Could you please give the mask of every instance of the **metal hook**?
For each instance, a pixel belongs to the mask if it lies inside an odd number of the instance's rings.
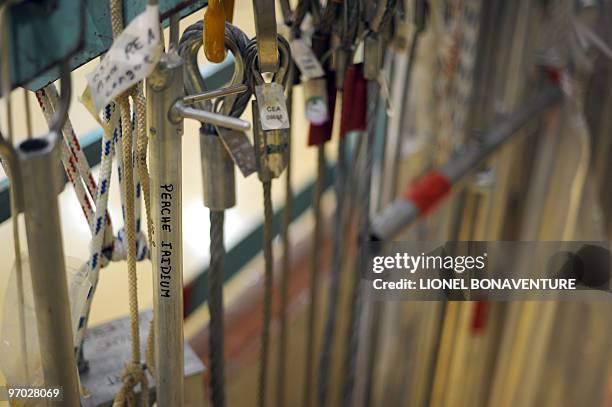
[[[260,62],[260,68],[262,72],[268,72],[275,73],[279,68],[279,51],[277,30],[276,25],[275,4],[274,0],[253,0],[253,7],[255,20],[257,49]]]
[[[185,88],[188,94],[198,93],[202,95],[213,95],[217,97],[213,104],[204,102],[196,102],[201,106],[228,116],[239,117],[245,109],[251,96],[251,89],[249,85],[249,77],[246,73],[244,57],[250,40],[241,30],[229,23],[225,24],[225,44],[234,57],[234,67],[233,74],[228,87],[208,92],[204,92],[206,88],[197,63],[197,56],[203,41],[202,34],[202,24],[201,20],[187,28],[182,36],[179,51],[184,61]],[[230,131],[217,126],[216,131],[226,151],[245,177],[249,175],[255,171],[255,159],[252,147],[247,135],[242,131]],[[220,157],[213,157],[220,151],[217,144],[218,140],[201,139],[202,157],[203,168],[209,165],[209,161],[224,160]],[[200,99],[199,95],[187,96],[187,99]],[[246,86],[246,90],[238,95],[232,89],[243,90]],[[204,132],[210,132],[210,127],[203,127]],[[205,170],[202,174],[214,173]],[[227,173],[222,176],[232,178]],[[218,168],[234,168],[228,167],[218,166]],[[224,184],[218,180],[217,184]]]
[[[188,94],[196,94],[206,92],[206,87],[198,66],[197,59],[198,53],[203,43],[201,34],[202,30],[202,22],[200,21],[186,29],[181,40],[179,52],[184,61],[185,89]],[[246,83],[245,72],[245,66],[243,56],[243,49],[247,47],[248,38],[238,29],[229,23],[226,23],[225,30],[225,42],[226,48],[230,50],[234,58],[234,68],[232,77],[230,81],[230,88],[234,86]],[[223,107],[219,112],[226,115],[229,115],[238,97],[234,94],[228,93],[223,99]],[[248,100],[250,97],[250,93],[240,96],[240,99]],[[204,103],[199,106],[205,108]]]
[[[60,133],[67,119],[72,93],[72,88],[70,72],[68,61],[63,61],[60,65],[60,72],[61,78],[60,93],[59,106],[55,111],[51,122],[50,129],[51,134],[56,134]]]

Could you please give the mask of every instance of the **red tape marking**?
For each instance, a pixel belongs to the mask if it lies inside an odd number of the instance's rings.
[[[406,193],[404,197],[414,204],[419,210],[419,215],[422,216],[426,214],[434,208],[439,202],[450,190],[452,185],[450,183],[444,175],[437,171],[433,171],[413,183]]]

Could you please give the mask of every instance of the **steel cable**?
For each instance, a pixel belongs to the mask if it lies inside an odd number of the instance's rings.
[[[269,345],[269,332],[271,316],[271,309],[273,277],[273,251],[272,247],[273,229],[272,231],[273,214],[271,196],[271,181],[262,181],[263,193],[264,215],[263,248],[265,266],[264,279],[264,293],[262,334],[260,356],[259,388],[258,401],[258,407],[266,407],[266,394]]]
[[[224,217],[224,211],[219,208],[210,208],[210,262],[208,275],[209,285],[208,304],[210,315],[209,351],[212,406],[221,407],[225,406],[224,373],[224,320],[223,297],[224,267],[225,251],[223,239]],[[203,21],[200,20],[187,28],[181,37],[178,50],[180,55],[187,60],[186,65],[195,64],[195,52],[202,44]],[[203,107],[228,114],[233,117],[240,117],[244,111],[251,97],[251,88],[226,102],[224,98],[217,99],[214,104],[204,103]],[[225,26],[225,41],[229,49],[239,53],[235,58],[241,58],[245,54],[249,41],[248,37],[238,28],[226,21]],[[197,74],[188,76],[185,87],[188,93],[196,93],[205,90],[203,79]],[[215,126],[201,122],[200,137],[218,137]],[[236,69],[243,69],[243,64],[236,62]],[[222,107],[221,103],[231,103],[231,106]],[[247,78],[242,77],[242,83],[247,82]]]
[[[208,303],[210,314],[210,330],[209,339],[212,397],[212,405],[216,407],[225,405],[224,380],[224,335],[223,298],[224,264],[225,251],[223,242],[224,238],[224,211],[220,211],[210,210],[210,221],[211,225],[210,234],[210,253],[211,257],[209,271],[209,296]]]

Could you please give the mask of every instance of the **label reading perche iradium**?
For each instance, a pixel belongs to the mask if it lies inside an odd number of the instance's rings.
[[[165,239],[165,237],[171,236],[172,232],[173,216],[173,198],[174,184],[165,184],[160,186],[160,221],[159,276],[159,281],[160,297],[171,298],[171,288],[172,268],[175,263],[173,260],[173,251],[172,242]]]

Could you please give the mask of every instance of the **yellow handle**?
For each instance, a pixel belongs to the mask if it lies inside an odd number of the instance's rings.
[[[210,62],[219,63],[225,59],[226,52],[225,45],[225,29],[226,13],[222,0],[209,0],[207,8],[204,15],[204,27],[203,38],[204,52],[206,57]]]
[[[226,21],[232,23],[233,19],[234,11],[234,0],[223,0],[223,2],[225,13]]]

